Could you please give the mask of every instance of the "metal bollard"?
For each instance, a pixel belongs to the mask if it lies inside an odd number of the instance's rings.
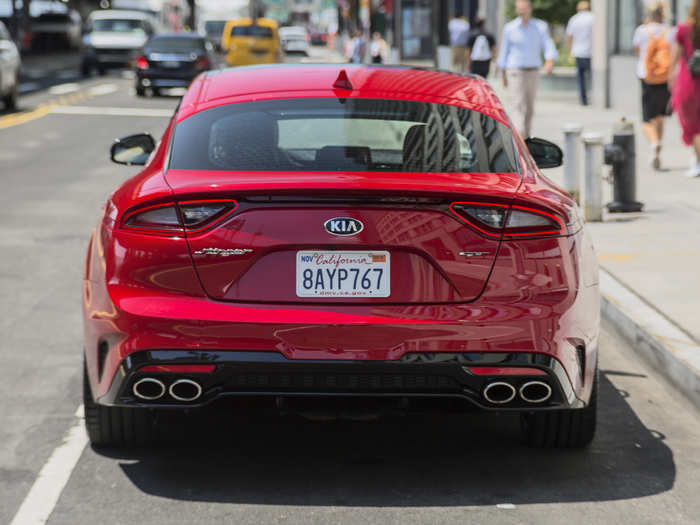
[[[613,202],[606,205],[610,213],[631,212],[642,212],[643,204],[635,200],[636,194],[636,172],[635,168],[636,160],[634,127],[632,123],[624,119],[613,127],[613,143],[605,145],[605,163],[612,166]]]
[[[579,151],[581,135],[583,127],[579,124],[572,123],[564,126],[563,130],[565,137],[564,189],[572,195],[577,203],[580,204],[580,186],[579,167],[580,163],[579,156]]]
[[[583,134],[582,140],[584,144],[585,151],[584,156],[585,189],[584,216],[585,220],[591,222],[598,222],[602,221],[602,177],[603,159],[603,139],[602,135],[595,133]]]

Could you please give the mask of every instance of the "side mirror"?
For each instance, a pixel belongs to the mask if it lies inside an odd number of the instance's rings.
[[[110,156],[112,161],[119,164],[130,165],[145,165],[156,146],[155,139],[149,134],[144,133],[127,136],[116,140],[112,145],[110,151]]]
[[[537,166],[541,169],[558,167],[563,164],[563,151],[555,144],[546,140],[538,138],[527,138],[525,143]]]

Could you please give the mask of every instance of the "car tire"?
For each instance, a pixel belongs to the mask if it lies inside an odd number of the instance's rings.
[[[92,68],[91,64],[86,61],[84,61],[81,66],[81,72],[83,77],[90,77],[92,73]]]
[[[18,97],[18,86],[19,85],[15,84],[11,91],[3,98],[3,102],[6,110],[12,111],[17,109]]]
[[[98,75],[101,76],[105,76],[107,72],[106,68],[99,66],[97,68]]]
[[[155,433],[155,414],[148,409],[121,407],[110,407],[97,404],[93,399],[85,365],[84,364],[83,385],[83,394],[86,430],[91,443],[96,446],[131,447],[148,445],[154,441]]]
[[[595,435],[597,418],[598,376],[598,370],[596,366],[593,386],[589,402],[585,408],[534,412],[522,414],[521,419],[524,438],[527,445],[538,448],[584,448],[588,446]]]
[[[144,97],[146,95],[146,91],[145,88],[141,87],[136,87],[135,90],[136,96],[140,97]]]

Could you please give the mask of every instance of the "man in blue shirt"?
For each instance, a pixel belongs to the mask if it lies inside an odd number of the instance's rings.
[[[502,73],[504,86],[509,88],[514,104],[512,118],[515,126],[524,138],[530,137],[531,124],[534,113],[534,105],[539,79],[539,70],[543,65],[542,56],[545,55],[544,70],[546,74],[551,74],[555,60],[558,54],[547,25],[544,21],[532,18],[532,6],[530,0],[516,0],[517,18],[504,26],[498,63]]]

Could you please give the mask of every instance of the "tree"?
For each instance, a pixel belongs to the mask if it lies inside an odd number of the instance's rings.
[[[565,25],[570,17],[576,13],[576,5],[579,0],[532,0],[533,10],[533,16],[546,21],[551,24],[558,24]],[[509,20],[516,17],[515,10],[515,0],[507,0],[506,5],[506,16]]]

